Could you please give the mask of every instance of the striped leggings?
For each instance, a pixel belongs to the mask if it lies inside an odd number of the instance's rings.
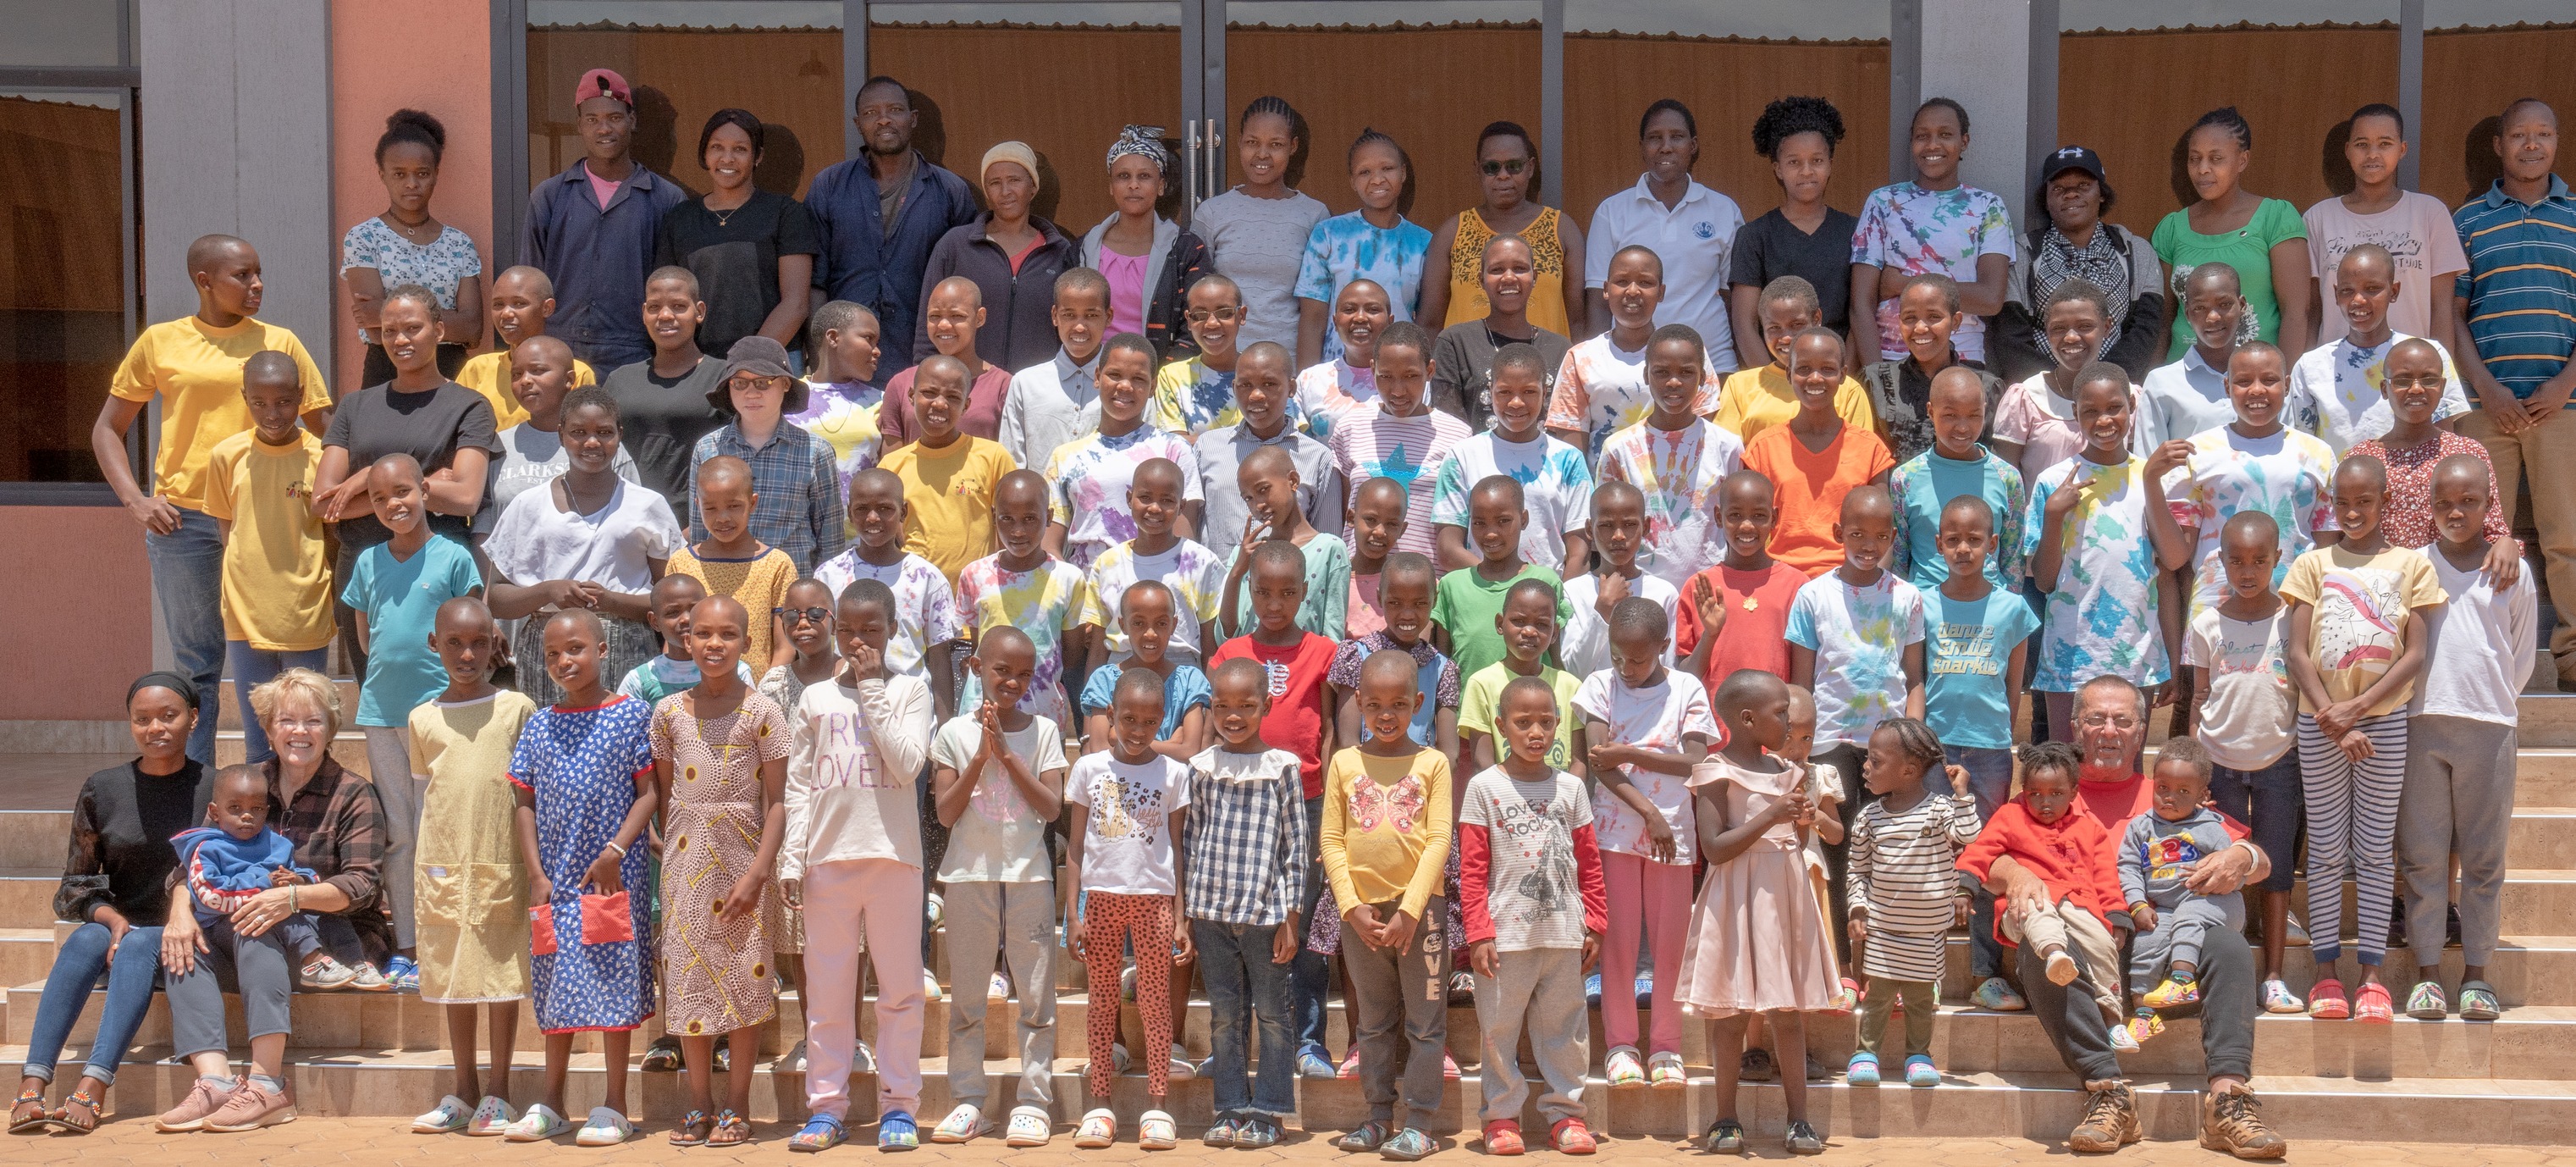
[[[1120,984],[1124,945],[1132,938],[1138,971],[1136,1003],[1142,1025],[1144,1046],[1133,1058],[1146,1068],[1148,1096],[1158,1100],[1166,1097],[1174,1024],[1168,995],[1173,968],[1175,897],[1116,894],[1093,890],[1083,895],[1083,954],[1087,971],[1086,1050],[1088,1092],[1096,1098],[1108,1098],[1116,1071],[1111,1049],[1120,1036]]]
[[[2348,878],[2357,885],[2357,959],[2362,965],[2376,967],[2383,961],[2395,887],[2394,837],[2407,753],[2408,718],[2403,710],[2360,720],[2354,728],[2370,739],[2372,757],[2352,763],[2306,712],[2296,719],[2306,817],[2307,926],[2320,976],[2332,975],[2327,967],[2342,955],[2342,885]],[[2287,863],[2289,856],[2271,856],[2273,863]]]

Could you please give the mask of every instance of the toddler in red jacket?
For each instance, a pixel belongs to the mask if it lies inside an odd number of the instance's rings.
[[[1997,913],[1996,934],[2001,943],[2037,953],[2051,982],[2063,986],[2083,978],[2087,989],[2114,1022],[2123,1018],[2116,933],[2132,930],[2119,887],[2111,842],[2101,825],[2089,815],[2071,813],[2081,758],[2072,744],[2052,742],[2020,748],[2021,782],[2018,797],[2000,807],[1960,857],[1956,868],[1983,883],[1989,881],[1996,858],[2008,856],[2043,883],[2050,901],[2044,910],[2016,900]]]

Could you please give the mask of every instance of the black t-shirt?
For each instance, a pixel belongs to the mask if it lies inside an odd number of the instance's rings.
[[[1848,333],[1852,238],[1859,222],[1854,216],[1828,206],[1823,224],[1811,235],[1797,228],[1776,208],[1740,227],[1732,254],[1730,283],[1760,287],[1781,276],[1796,275],[1814,284],[1820,303],[1821,325],[1838,333]],[[1759,364],[1759,354],[1739,354],[1749,368]]]
[[[84,782],[75,805],[65,871],[66,883],[56,906],[70,919],[88,921],[90,912],[102,904],[114,907],[138,926],[159,926],[167,918],[170,900],[169,877],[178,864],[171,837],[200,823],[206,802],[197,789],[204,774],[198,763],[186,760],[176,773],[155,776],[140,772],[137,761],[96,772]],[[105,877],[105,887],[98,886],[97,876]]]
[[[325,447],[341,447],[349,452],[349,472],[354,475],[388,454],[403,453],[415,458],[425,475],[451,466],[458,449],[479,449],[496,458],[501,453],[493,411],[484,397],[451,381],[422,392],[396,391],[389,382],[354,393],[340,400],[323,440]],[[389,541],[391,534],[358,499],[345,509],[336,531],[344,546],[359,550]],[[468,538],[471,518],[431,512],[427,520],[431,530],[462,542]]]
[[[619,403],[621,444],[634,461],[643,484],[661,493],[679,515],[689,514],[688,484],[695,446],[701,437],[723,425],[727,419],[710,405],[707,394],[718,385],[725,361],[716,356],[703,356],[691,372],[674,379],[654,375],[650,359],[615,369],[602,385]]]
[[[711,211],[701,199],[692,199],[664,213],[659,224],[655,264],[686,266],[696,275],[708,313],[698,329],[697,342],[702,351],[721,360],[735,341],[755,333],[781,299],[777,264],[781,255],[817,255],[821,249],[820,231],[813,216],[800,201],[772,192],[755,190],[745,205],[728,212]],[[790,349],[801,347],[801,338],[788,341]]]

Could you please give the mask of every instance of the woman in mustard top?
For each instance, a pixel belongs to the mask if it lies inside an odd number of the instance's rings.
[[[1429,252],[1438,270],[1445,269],[1446,279],[1425,278],[1417,319],[1436,333],[1450,324],[1483,318],[1489,311],[1481,272],[1486,243],[1497,234],[1520,235],[1531,247],[1535,277],[1526,308],[1526,319],[1540,329],[1571,338],[1587,335],[1582,287],[1583,242],[1579,227],[1555,208],[1542,206],[1533,199],[1539,178],[1536,146],[1526,130],[1511,121],[1496,121],[1483,129],[1476,150],[1484,202],[1454,216],[1436,231]]]

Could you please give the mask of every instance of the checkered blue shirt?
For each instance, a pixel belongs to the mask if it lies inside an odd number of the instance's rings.
[[[841,553],[847,541],[837,459],[831,445],[792,422],[782,422],[770,443],[756,450],[749,446],[737,424],[727,424],[699,438],[691,463],[689,498],[692,542],[709,538],[697,503],[694,468],[715,456],[730,455],[749,464],[757,500],[748,528],[755,538],[788,554],[802,575]]]
[[[1256,755],[1231,752],[1220,742],[1191,759],[1185,831],[1186,877],[1184,903],[1187,918],[1225,924],[1276,925],[1313,900],[1318,891],[1305,887],[1308,831],[1297,756],[1275,748]]]

